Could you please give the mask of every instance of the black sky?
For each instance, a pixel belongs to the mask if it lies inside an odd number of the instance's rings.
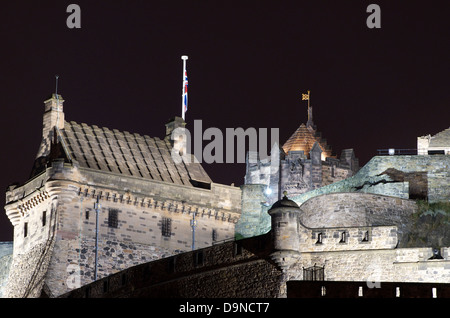
[[[314,108],[314,121],[337,155],[345,148],[354,148],[362,166],[381,148],[416,148],[416,136],[436,133],[450,127],[449,104],[450,6],[448,1],[255,1],[248,0],[236,1],[112,1],[47,1],[9,1],[2,4],[0,15],[0,75],[1,138],[2,146],[0,186],[4,189],[13,182],[23,183],[28,178],[41,138],[43,103],[54,91],[54,75],[60,75],[58,92],[63,96],[66,120],[153,136],[164,137],[166,120],[180,114],[182,55],[188,55],[189,109],[186,115],[187,127],[192,127],[194,119],[203,119],[203,128],[280,128],[280,143],[285,141],[306,118],[306,103],[301,101],[301,94],[311,89],[311,104]],[[203,166],[216,183],[242,185],[245,172],[244,164],[212,164]],[[66,8],[72,2],[81,7],[81,29],[68,29]],[[381,7],[381,29],[368,29],[366,8],[372,2]],[[3,211],[0,216],[0,241],[12,240],[12,226]],[[4,206],[4,194],[0,203]]]

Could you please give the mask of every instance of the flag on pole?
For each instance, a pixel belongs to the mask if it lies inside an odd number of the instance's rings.
[[[302,100],[309,100],[309,93],[307,94],[302,94]]]
[[[184,55],[180,58],[183,60],[183,64],[182,83],[182,119],[185,120],[185,112],[187,111],[188,105],[188,80],[186,68],[186,61],[189,57]]]
[[[184,75],[184,79],[183,88],[184,86],[183,93],[183,102],[184,112],[186,112],[188,108],[188,81],[187,72],[185,69]]]

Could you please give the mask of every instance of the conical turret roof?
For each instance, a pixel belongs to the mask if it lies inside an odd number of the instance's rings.
[[[327,144],[325,139],[321,138],[321,134],[311,125],[306,126],[303,122],[284,144],[282,147],[286,154],[290,151],[304,151],[304,154],[309,157],[309,153],[317,141],[322,151],[322,157],[323,161],[326,157],[332,157],[332,151],[331,147]]]

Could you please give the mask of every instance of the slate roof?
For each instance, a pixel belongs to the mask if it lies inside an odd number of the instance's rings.
[[[81,167],[99,170],[112,173],[185,185],[192,186],[191,180],[198,182],[211,183],[211,180],[200,163],[175,163],[171,156],[171,145],[169,140],[156,137],[143,136],[135,133],[123,132],[116,129],[100,128],[94,125],[80,124],[72,121],[66,122],[61,132],[66,150],[69,154],[71,160],[76,160]]]

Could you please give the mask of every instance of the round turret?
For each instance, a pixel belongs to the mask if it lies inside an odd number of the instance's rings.
[[[283,199],[274,203],[270,210],[268,212],[272,220],[272,232],[275,250],[284,251],[299,251],[299,216],[301,211],[298,205],[293,201],[287,198],[285,190]]]
[[[270,211],[277,208],[284,207],[290,207],[299,208],[298,204],[296,202],[289,199],[288,199],[286,195],[287,193],[288,192],[284,191],[284,197],[273,204],[271,208],[268,212],[271,213]]]

